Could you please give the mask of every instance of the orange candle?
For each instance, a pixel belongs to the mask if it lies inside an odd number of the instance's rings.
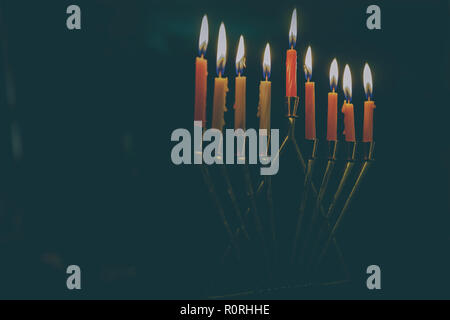
[[[297,30],[297,14],[296,9],[294,9],[291,20],[291,24],[289,34],[289,44],[290,48],[287,52],[286,63],[286,97],[297,97],[297,53],[294,48],[296,44]]]
[[[244,44],[244,40],[241,34],[240,38],[236,58],[236,68],[237,76],[235,80],[235,103],[234,107],[235,113],[235,130],[240,129],[245,130],[246,126],[246,77],[241,75],[245,66]]]
[[[195,102],[194,117],[194,121],[202,121],[202,127],[204,127],[206,122],[206,108],[207,86],[207,60],[203,57],[206,52],[208,41],[208,27],[207,16],[205,15],[202,20],[199,42],[199,51],[200,57],[196,58],[195,90]]]
[[[365,91],[367,100],[364,103],[364,115],[363,138],[363,142],[373,142],[373,114],[375,107],[375,103],[371,100],[372,98],[373,88],[371,70],[366,62],[364,69],[363,75]]]
[[[354,108],[352,103],[351,105],[352,89],[352,82],[350,70],[348,65],[346,65],[344,71],[343,84],[345,99],[342,109],[342,113],[344,114],[344,130],[345,140],[348,142],[356,142],[355,136],[354,113]]]
[[[226,36],[224,24],[222,23],[219,30],[218,44],[217,55],[217,66],[216,66],[218,75],[215,79],[214,94],[213,105],[213,109],[212,128],[214,128],[222,131],[223,127],[225,123],[224,118],[224,113],[226,110],[226,94],[228,91],[228,79],[222,77],[223,73],[225,69],[226,59]]]
[[[312,76],[312,64],[311,47],[308,47],[307,52],[305,59],[305,65],[304,65],[306,81],[305,84],[305,139],[309,140],[313,140],[316,138],[315,117],[315,83],[310,81]]]
[[[330,79],[330,87],[332,91],[328,93],[328,103],[327,126],[327,141],[337,141],[337,110],[338,94],[335,92],[337,87],[338,79],[338,66],[335,58],[332,62],[329,75]]]
[[[263,75],[265,80],[261,81],[260,84],[259,100],[257,117],[261,118],[259,128],[267,130],[267,136],[270,131],[270,124],[271,116],[270,118],[271,110],[271,82],[268,80],[270,76],[271,68],[270,46],[267,43],[265,50],[263,61]]]

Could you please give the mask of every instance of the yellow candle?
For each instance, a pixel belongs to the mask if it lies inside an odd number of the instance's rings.
[[[240,37],[236,59],[236,70],[238,75],[235,79],[235,103],[234,107],[235,113],[235,130],[240,129],[245,130],[246,126],[246,77],[241,75],[245,66],[244,44],[244,40],[242,34]]]
[[[265,50],[263,62],[263,70],[264,80],[260,82],[260,87],[259,100],[258,111],[257,115],[260,119],[260,129],[267,129],[267,135],[270,131],[270,126],[271,100],[271,82],[268,80],[270,76],[271,66],[270,47],[267,43]]]
[[[212,128],[222,130],[225,123],[224,118],[224,113],[226,110],[226,94],[228,91],[228,79],[223,77],[222,76],[225,68],[226,60],[226,36],[224,24],[222,23],[219,30],[218,44],[217,55],[217,67],[218,77],[215,78],[213,109]]]
[[[364,103],[364,117],[363,138],[363,142],[373,142],[373,113],[375,108],[375,104],[372,100],[372,77],[370,69],[366,62],[364,69],[363,75],[364,81],[364,86],[367,99]]]

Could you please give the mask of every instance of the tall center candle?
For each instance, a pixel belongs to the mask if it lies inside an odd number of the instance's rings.
[[[205,126],[206,118],[206,109],[207,87],[207,61],[204,57],[207,48],[208,42],[208,27],[207,16],[205,15],[202,20],[199,42],[199,54],[200,56],[196,58],[195,88],[195,102],[194,117],[194,121],[201,121],[203,127]]]
[[[348,142],[356,142],[355,135],[354,112],[353,104],[351,104],[352,92],[352,82],[350,70],[348,65],[346,65],[344,70],[343,83],[343,87],[344,91],[345,99],[342,109],[342,113],[344,114],[344,130],[345,140]]]
[[[226,95],[228,91],[228,80],[226,77],[222,77],[225,69],[226,61],[226,37],[225,28],[223,23],[221,23],[219,31],[218,43],[217,56],[217,64],[216,66],[218,77],[215,78],[214,95],[213,103],[213,107],[212,128],[214,128],[222,131],[224,124],[224,113],[226,110]]]
[[[337,111],[338,95],[336,92],[338,81],[338,67],[336,59],[334,59],[330,67],[330,71],[329,75],[330,79],[330,84],[331,92],[328,93],[328,103],[327,126],[327,141],[337,141]]]
[[[305,84],[305,139],[309,140],[313,140],[316,138],[315,117],[315,83],[311,81],[312,73],[312,62],[311,47],[308,47],[305,59],[305,65],[304,65],[306,81]]]
[[[297,51],[294,49],[296,44],[297,34],[297,12],[294,8],[292,15],[290,28],[289,35],[289,43],[290,49],[287,50],[286,59],[286,97],[297,97]]]
[[[235,79],[235,103],[234,107],[235,113],[235,130],[240,129],[245,130],[246,126],[246,77],[242,75],[245,65],[245,57],[244,40],[241,34],[239,41],[239,43],[236,58],[236,68],[237,76]]]
[[[364,87],[367,99],[364,103],[364,115],[363,138],[363,142],[373,142],[373,114],[375,107],[374,101],[372,101],[373,88],[371,70],[366,62],[364,69],[363,75],[364,83]]]

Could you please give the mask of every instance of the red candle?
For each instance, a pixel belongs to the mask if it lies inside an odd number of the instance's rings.
[[[371,100],[373,91],[372,79],[371,70],[366,62],[364,69],[363,76],[364,82],[364,86],[367,100],[364,103],[364,117],[363,138],[363,142],[373,142],[373,114],[375,107],[375,103]]]
[[[338,67],[336,59],[334,59],[331,65],[329,74],[330,80],[330,84],[331,92],[328,93],[328,103],[327,126],[327,141],[337,141],[337,108],[338,96],[336,92],[337,85],[338,81]]]
[[[343,83],[344,92],[345,98],[344,104],[342,108],[342,112],[344,115],[344,130],[345,140],[348,142],[356,142],[355,136],[354,113],[354,108],[352,103],[351,105],[352,89],[352,82],[350,70],[348,65],[346,65],[344,70]]]
[[[207,85],[207,60],[203,57],[206,52],[208,41],[208,27],[207,16],[205,15],[202,20],[199,42],[199,51],[200,57],[196,58],[195,90],[195,102],[194,117],[194,121],[201,121],[204,128],[206,119],[206,107]]]
[[[294,9],[291,20],[291,24],[289,34],[289,42],[290,48],[287,52],[286,63],[286,97],[297,97],[297,53],[294,48],[296,44],[297,30],[297,14],[296,9]]]
[[[315,83],[310,81],[312,76],[312,64],[311,47],[308,47],[307,52],[305,59],[305,64],[304,66],[306,79],[305,86],[305,139],[309,140],[313,140],[316,138],[315,117]]]

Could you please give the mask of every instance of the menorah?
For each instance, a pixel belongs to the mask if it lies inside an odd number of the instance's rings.
[[[279,288],[298,288],[316,285],[329,285],[350,282],[350,276],[345,260],[337,240],[336,235],[362,183],[374,160],[374,142],[361,142],[305,140],[298,141],[296,133],[296,122],[301,117],[298,113],[299,97],[286,98],[285,108],[286,134],[275,156],[282,160],[287,149],[292,148],[296,156],[296,163],[303,175],[303,180],[297,191],[298,198],[291,200],[297,202],[296,223],[292,228],[292,236],[289,244],[289,257],[283,261],[278,261],[282,269],[289,271],[285,280],[288,284]],[[236,176],[243,179],[235,182],[229,173],[226,165],[211,167],[200,165],[202,176],[228,236],[229,244],[222,256],[222,265],[231,259],[239,264],[241,257],[249,253],[241,247],[256,235],[257,243],[252,248],[259,247],[264,265],[260,267],[269,278],[273,280],[272,267],[271,262],[274,258],[274,248],[277,243],[275,225],[285,217],[285,212],[275,210],[272,183],[276,176],[263,176],[256,184],[252,180],[249,165],[241,165],[242,173]],[[319,268],[330,249],[334,249],[345,278],[334,281],[320,282]],[[235,185],[244,181],[248,206],[242,208],[235,192]],[[276,280],[274,288],[270,288],[246,291],[247,294],[268,292],[276,289]],[[321,171],[316,164],[319,160],[327,162]],[[320,185],[315,186],[313,174],[320,177]],[[342,172],[336,169],[336,163],[345,163]],[[218,178],[213,179],[212,170],[217,170]],[[261,207],[267,208],[265,216],[262,216]],[[337,188],[331,188],[330,183],[333,179]],[[232,210],[225,210],[226,201]],[[225,186],[226,192],[222,192],[220,184]],[[344,198],[343,207],[337,204]],[[357,177],[351,182],[351,176]],[[229,222],[235,220],[235,225]],[[255,230],[253,235],[249,230]],[[269,221],[265,225],[262,221]]]

